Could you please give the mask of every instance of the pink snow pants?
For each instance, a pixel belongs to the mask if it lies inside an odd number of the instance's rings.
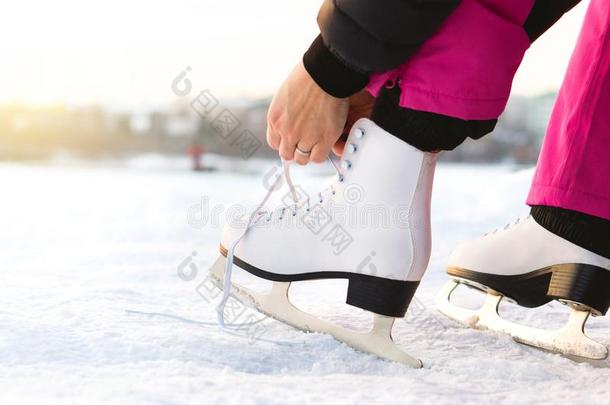
[[[424,43],[415,55],[397,69],[373,75],[368,86],[370,92],[376,95],[387,80],[397,79],[402,90],[400,105],[412,109],[432,112],[468,120],[496,119],[505,108],[514,75],[530,43],[522,26],[533,5],[533,0],[463,0],[434,36]],[[570,209],[610,220],[610,0],[591,0],[578,42],[574,51],[549,124],[527,203],[531,205],[544,205]]]
[[[565,208],[604,218],[610,220],[610,0],[592,0],[590,5],[549,123],[527,202],[530,205],[543,205]]]

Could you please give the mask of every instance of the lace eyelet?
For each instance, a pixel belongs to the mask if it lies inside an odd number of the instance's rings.
[[[361,138],[363,137],[365,133],[364,129],[360,128],[356,128],[355,133],[355,137],[357,138]]]
[[[342,169],[347,170],[351,169],[352,165],[352,163],[348,160],[343,160],[342,159],[341,164]]]
[[[351,143],[347,145],[347,149],[348,153],[352,153],[352,154],[356,152],[358,148],[356,144],[352,143]]]

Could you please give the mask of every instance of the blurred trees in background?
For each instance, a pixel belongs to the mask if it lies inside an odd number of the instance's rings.
[[[187,150],[195,144],[203,146],[207,152],[238,157],[240,152],[229,136],[218,132],[213,123],[215,117],[202,117],[187,104],[172,105],[165,110],[142,113],[112,112],[99,107],[69,108],[61,106],[49,107],[30,107],[18,105],[0,105],[0,160],[47,160],[59,154],[64,154],[83,159],[125,158],[148,153],[186,156]],[[443,160],[488,162],[508,160],[523,163],[535,162],[556,94],[548,94],[532,98],[518,97],[512,98],[494,133],[478,141],[468,141],[452,152],[443,154]],[[260,141],[261,147],[256,149],[255,156],[275,157],[276,153],[268,148],[265,143],[266,113],[270,99],[240,101],[224,106],[239,123],[238,131],[246,130]]]

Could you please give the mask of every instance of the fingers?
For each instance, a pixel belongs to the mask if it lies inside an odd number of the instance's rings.
[[[279,155],[285,160],[290,161],[294,159],[295,152],[297,141],[297,139],[289,136],[282,136],[281,139],[279,149]]]
[[[332,150],[335,155],[341,157],[348,137],[347,132],[344,131],[340,138],[336,141],[332,147]]]
[[[268,125],[267,138],[270,145],[275,149],[279,151],[279,155],[285,160],[290,161],[294,161],[300,165],[305,165],[311,162],[321,163],[325,161],[333,148],[339,156],[344,148],[344,141],[341,140],[335,141],[336,137],[329,138],[325,137],[320,138],[312,136],[305,136],[301,138],[293,135],[278,132],[274,130],[272,125]],[[305,153],[298,153],[297,147],[304,152],[310,152],[309,154]]]
[[[316,163],[320,163],[324,162],[327,158],[330,152],[332,144],[328,143],[318,143],[312,147],[311,153],[309,157],[309,160]]]
[[[345,141],[341,140],[339,140],[333,145],[332,150],[335,155],[339,157],[341,157],[343,154],[344,149],[345,145]]]
[[[300,165],[306,165],[310,160],[310,154],[304,154],[300,153],[295,147],[295,162]],[[296,147],[305,152],[312,151],[313,147],[314,146],[308,146],[309,144],[302,140],[297,143]]]
[[[282,137],[280,142],[279,153],[284,160],[293,160],[300,165],[305,165],[311,162],[320,163],[326,160],[331,150],[332,145],[327,144],[329,142],[320,142],[308,147],[306,141],[300,140],[298,143],[291,140],[290,138]],[[296,151],[297,147],[303,151],[310,151],[310,154],[303,154]]]
[[[288,161],[295,160],[295,162],[301,165],[306,165],[309,161],[309,156],[306,154],[297,153],[296,150],[297,146],[303,151],[310,151],[313,147],[308,145],[316,144],[313,142],[308,142],[291,135],[280,134],[280,132],[276,130],[274,125],[269,120],[267,127],[267,142],[274,150],[278,150],[279,154],[283,159]]]
[[[286,79],[273,97],[267,116],[268,126],[266,134],[267,141],[272,148],[278,151],[281,157],[286,160],[293,160],[300,164],[305,164],[312,161],[321,162],[326,159],[333,145],[341,133],[345,126],[350,106],[350,99],[332,97],[321,89],[305,69],[302,62],[300,62]],[[312,149],[310,156],[294,153],[297,145],[303,150]]]
[[[298,139],[294,137],[281,136],[279,151],[280,156],[286,160],[293,160],[300,165],[305,165],[311,162],[320,163],[325,161],[330,153],[334,143],[332,140],[324,138],[320,139],[309,137]],[[310,154],[299,153],[296,149],[298,148],[304,152],[310,151]]]
[[[266,135],[266,139],[269,146],[274,150],[279,150],[281,138],[278,132],[274,129],[273,125],[269,122],[268,122]]]

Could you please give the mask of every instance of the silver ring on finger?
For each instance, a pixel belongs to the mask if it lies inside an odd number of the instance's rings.
[[[297,146],[295,152],[303,156],[309,156],[311,154],[311,150],[307,151],[305,151],[301,149]]]

